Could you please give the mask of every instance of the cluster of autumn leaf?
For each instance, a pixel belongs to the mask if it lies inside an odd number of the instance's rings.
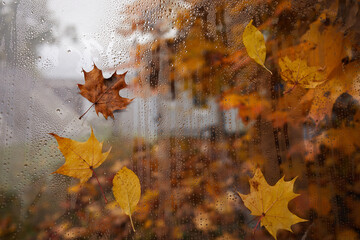
[[[217,99],[223,110],[236,109],[238,116],[246,126],[246,134],[242,136],[235,135],[237,145],[228,148],[229,155],[236,151],[235,162],[240,163],[239,169],[250,168],[253,173],[258,165],[273,183],[283,175],[291,177],[299,176],[298,187],[301,196],[293,200],[302,210],[303,218],[310,219],[310,223],[298,224],[307,226],[309,230],[304,232],[313,239],[324,239],[329,238],[358,239],[359,219],[356,214],[359,204],[359,145],[357,140],[359,136],[359,55],[359,3],[333,0],[319,1],[220,1],[210,2],[199,0],[193,2],[190,9],[180,10],[175,22],[179,30],[178,38],[173,41],[158,36],[155,44],[138,44],[136,56],[139,61],[139,75],[136,82],[142,87],[146,86],[149,72],[157,70],[156,64],[149,64],[162,51],[167,53],[169,61],[173,65],[156,80],[166,79],[156,88],[156,93],[166,93],[166,89],[176,97],[181,87],[192,92],[194,102],[200,107],[207,107],[207,99]],[[231,142],[225,133],[219,141]],[[216,126],[216,132],[225,132],[220,126]],[[169,3],[165,7],[177,8]],[[243,37],[250,39],[247,44]],[[166,63],[161,68],[167,70]],[[264,71],[265,67],[272,72]]]
[[[260,169],[256,169],[254,177],[250,181],[250,195],[245,195],[239,194],[244,202],[245,206],[251,210],[251,214],[260,217],[259,221],[269,232],[276,239],[277,230],[284,229],[291,231],[291,226],[296,223],[301,222],[306,220],[300,218],[290,212],[287,207],[289,201],[298,196],[298,194],[293,193],[293,185],[295,180],[286,183],[283,178],[274,186],[268,185]],[[58,141],[59,149],[65,157],[65,164],[53,173],[61,174],[80,179],[80,183],[86,183],[88,179],[94,175],[98,182],[106,203],[107,200],[97,177],[95,171],[106,159],[111,149],[103,154],[102,149],[103,144],[96,139],[92,129],[91,130],[91,137],[85,142],[79,142],[50,133]],[[85,85],[79,84],[80,94],[92,102],[95,107],[96,113],[101,112],[106,119],[109,115],[114,118],[113,111],[123,109],[132,101],[119,96],[119,91],[126,86],[125,79],[125,74],[121,75],[114,73],[110,79],[107,79],[110,85],[105,85],[105,80],[101,71],[95,65],[93,70],[89,72],[84,71],[85,81]],[[139,179],[134,172],[124,167],[118,171],[113,180],[113,193],[118,204],[123,210],[125,214],[129,215],[132,227],[135,232],[135,229],[131,215],[135,210],[140,199],[141,191],[140,183]],[[253,26],[251,21],[244,30],[243,40],[249,56],[271,73],[264,65],[266,51],[264,39],[261,33]],[[305,77],[301,77],[299,81],[303,81]]]
[[[65,164],[53,173],[57,173],[80,179],[80,183],[85,183],[94,175],[98,182],[106,203],[107,200],[94,170],[100,166],[106,159],[109,154],[111,149],[103,154],[102,151],[103,144],[96,139],[92,128],[91,131],[91,137],[85,142],[79,142],[66,138],[61,137],[53,133],[50,134],[58,141],[59,149],[65,157]],[[94,105],[97,115],[100,111],[106,119],[110,116],[114,118],[113,111],[124,109],[132,100],[125,98],[119,96],[119,91],[127,86],[125,82],[125,77],[126,73],[119,75],[115,73],[108,79],[104,78],[101,71],[95,65],[93,70],[89,72],[84,71],[85,85],[79,84],[80,94],[94,104],[89,109]],[[134,232],[135,230],[131,216],[140,198],[141,190],[139,179],[134,172],[125,167],[118,171],[113,180],[113,191],[116,201],[123,210],[125,214],[129,215]]]
[[[268,236],[260,231],[249,232],[248,228],[239,225],[250,225],[253,219],[237,219],[236,212],[245,212],[244,205],[256,218],[253,230],[260,224],[276,239],[294,239],[294,235],[282,235],[281,229],[292,231],[291,225],[298,238],[326,239],[334,236],[338,239],[355,239],[360,228],[358,215],[359,173],[359,107],[355,100],[359,100],[359,45],[356,40],[358,23],[359,14],[348,5],[339,1],[329,1],[323,6],[312,3],[314,14],[303,10],[308,22],[304,24],[298,8],[302,7],[300,1],[253,1],[213,3],[218,16],[231,7],[230,15],[234,17],[242,13],[250,15],[254,19],[239,28],[238,24],[230,25],[231,31],[237,33],[235,43],[246,48],[229,47],[220,38],[226,33],[221,32],[213,40],[205,30],[203,1],[194,1],[191,10],[180,11],[177,22],[180,29],[189,29],[182,44],[159,39],[150,49],[157,49],[174,44],[178,52],[168,57],[174,65],[170,72],[169,85],[182,78],[186,89],[191,89],[195,99],[202,103],[210,96],[217,96],[222,110],[237,109],[239,118],[245,123],[248,129],[244,135],[232,137],[219,137],[220,140],[168,139],[159,139],[156,145],[139,144],[140,148],[134,150],[132,171],[125,167],[118,171],[113,179],[113,195],[124,213],[129,215],[132,229],[137,221],[143,230],[134,235],[121,232],[122,236],[140,239],[151,237],[178,239],[182,238],[227,239],[250,236],[260,239]],[[92,194],[92,187],[84,183],[93,175],[97,179],[94,171],[105,159],[109,152],[102,153],[102,144],[98,142],[92,132],[88,142],[82,143],[54,135],[67,162],[55,172],[80,179],[83,184],[83,190],[69,189],[70,194]],[[95,66],[93,70],[85,74],[85,85],[79,85],[80,93],[94,104],[97,113],[114,118],[113,111],[124,109],[132,100],[119,97],[119,90],[127,86],[122,75],[115,74],[109,79],[104,79],[100,70]],[[259,8],[265,5],[270,13],[248,10],[246,5],[253,5]],[[294,184],[298,175],[301,180],[299,189],[300,195],[293,192]],[[114,211],[106,217],[114,222],[122,216]],[[265,39],[261,32],[276,32],[276,38]],[[250,193],[246,196],[239,192],[246,192],[248,175],[253,176],[250,180]],[[148,67],[146,60],[140,60],[138,66],[153,70],[155,65]],[[148,52],[146,46],[135,54],[140,59]],[[285,18],[294,18],[290,26],[283,26],[281,21]],[[292,177],[292,181],[279,180],[280,172],[287,177]],[[191,11],[202,13],[188,21]],[[274,185],[268,184],[260,168],[264,171]],[[169,159],[162,159],[161,152],[169,152]],[[243,204],[234,200],[238,191]],[[225,25],[219,17],[217,30]],[[139,73],[139,86],[146,88]],[[308,223],[294,225],[306,219],[310,219]],[[142,184],[143,194],[140,199],[140,180]],[[106,209],[113,208],[113,203],[108,203]],[[77,209],[77,215],[83,216],[82,210]],[[136,210],[135,224],[131,218]],[[162,91],[150,78],[150,83]],[[142,146],[150,152],[143,153]],[[260,65],[265,71],[257,67],[254,62]],[[145,169],[151,169],[150,176]],[[89,209],[89,203],[82,203]],[[240,233],[233,232],[235,227]]]
[[[298,196],[298,194],[293,193],[293,185],[296,178],[289,182],[285,182],[283,178],[274,186],[269,186],[259,168],[257,169],[254,176],[250,181],[250,195],[245,195],[239,194],[243,200],[246,207],[250,209],[252,215],[260,217],[261,224],[269,231],[272,236],[276,239],[276,234],[279,229],[285,229],[291,231],[291,225],[305,220],[298,217],[290,212],[287,207],[289,201]],[[59,145],[59,149],[65,157],[66,163],[55,172],[61,174],[80,179],[80,183],[85,183],[94,174],[102,190],[101,186],[96,176],[94,169],[98,168],[106,159],[110,151],[102,153],[102,143],[99,143],[91,129],[91,137],[85,142],[79,142],[66,138],[62,138],[55,134],[50,134],[55,137]],[[114,176],[113,183],[113,193],[118,204],[123,210],[125,214],[129,215],[133,230],[135,230],[131,215],[135,210],[140,198],[141,191],[140,186],[140,181],[134,172],[124,167]],[[105,202],[107,203],[106,197],[103,192]]]

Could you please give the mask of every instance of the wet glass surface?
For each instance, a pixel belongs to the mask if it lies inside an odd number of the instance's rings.
[[[274,239],[269,229],[283,220],[286,210],[307,221],[293,224],[291,233],[280,226],[276,239],[360,239],[360,199],[359,88],[360,24],[359,1],[313,0],[292,1],[288,0],[268,1],[251,0],[133,1],[3,0],[0,6],[0,239]],[[105,162],[90,171],[92,176],[86,183],[54,172],[64,164],[65,158],[51,133],[82,142],[89,138],[92,128],[98,141],[103,142],[103,153],[112,148]],[[101,111],[97,113],[94,107],[106,107],[120,100],[110,100],[108,89],[113,89],[114,82],[106,82],[103,92],[91,86],[96,93],[94,104],[80,94],[78,84],[85,84],[85,72],[93,72],[95,64],[101,72],[95,80],[125,73],[126,86],[118,92],[122,98],[133,99],[130,104],[115,112],[106,119]],[[126,210],[117,205],[113,192],[113,177],[124,165],[138,176],[141,186],[141,198],[132,215],[135,233]],[[301,195],[281,203],[281,193],[268,186],[254,201],[266,205],[267,200],[280,209],[272,221],[267,214],[252,215],[247,203],[237,193],[250,194],[263,188],[253,174],[260,168],[268,184],[273,186],[283,177],[287,181],[297,178],[293,187],[283,188]],[[249,36],[245,30],[250,22],[253,27]],[[92,156],[90,148],[83,153]]]

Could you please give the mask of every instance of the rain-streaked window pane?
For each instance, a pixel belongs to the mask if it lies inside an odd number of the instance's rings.
[[[355,0],[340,1],[336,0],[266,0],[156,0],[109,1],[87,0],[2,0],[0,7],[0,239],[203,239],[226,240],[246,239],[353,240],[360,238],[360,67],[360,2]]]

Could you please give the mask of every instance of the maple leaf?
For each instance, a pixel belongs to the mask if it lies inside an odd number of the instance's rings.
[[[58,143],[58,147],[64,156],[65,157],[65,161],[64,165],[54,172],[72,177],[79,178],[81,183],[85,183],[92,175],[94,169],[98,168],[105,160],[109,154],[110,150],[102,154],[102,150],[103,142],[100,143],[95,137],[92,128],[91,131],[91,135],[89,139],[85,142],[80,142],[67,138],[61,137],[51,132],[50,135],[54,136]]]
[[[256,216],[260,216],[261,225],[265,227],[272,236],[277,240],[276,234],[279,229],[284,229],[290,231],[292,231],[290,227],[294,224],[301,222],[307,221],[307,220],[300,218],[291,212],[290,211],[287,206],[289,201],[300,195],[293,192],[293,186],[296,178],[288,182],[284,181],[284,177],[279,180],[274,186],[269,185],[266,181],[260,169],[257,167],[254,177],[249,180],[250,186],[250,194],[246,195],[238,193],[245,205],[251,212],[252,215]]]
[[[353,62],[348,64],[344,67],[340,67],[333,73],[333,77],[327,81],[315,88],[310,91],[303,97],[302,102],[312,99],[312,104],[309,113],[309,117],[313,119],[315,122],[319,123],[326,115],[330,116],[332,109],[334,103],[339,96],[344,93],[347,93],[353,96],[356,100],[360,101],[359,88],[360,90],[360,74],[359,63]]]
[[[134,225],[131,216],[135,209],[140,199],[141,193],[141,187],[139,179],[135,173],[129,169],[124,167],[118,171],[113,180],[113,186],[112,190],[114,195],[117,202],[124,212],[124,213],[130,217],[131,224],[134,231],[135,231]]]
[[[78,119],[80,119],[88,112],[91,107],[95,105],[95,110],[97,114],[102,113],[106,120],[109,116],[114,119],[113,111],[118,110],[123,110],[133,99],[124,98],[119,95],[119,91],[127,86],[125,79],[126,72],[123,74],[116,74],[116,72],[109,78],[105,79],[102,74],[102,71],[94,65],[94,69],[89,72],[83,70],[85,79],[85,85],[77,84],[80,90],[80,94],[94,104]]]
[[[272,74],[272,72],[264,65],[266,56],[266,49],[264,37],[260,31],[254,26],[252,24],[253,20],[251,20],[247,26],[245,28],[242,36],[243,40],[243,43],[247,51],[248,55],[269,72]]]
[[[279,60],[279,65],[281,69],[280,75],[285,82],[292,84],[294,88],[296,85],[300,86],[304,88],[314,88],[323,83],[326,79],[323,72],[321,68],[317,67],[309,67],[305,60],[299,59],[292,61],[286,56]]]
[[[51,132],[50,135],[54,136],[58,143],[58,147],[60,151],[61,151],[65,158],[65,163],[58,169],[52,173],[56,173],[80,179],[80,183],[85,183],[94,174],[97,180],[105,200],[107,202],[105,195],[102,189],[98,179],[93,170],[97,168],[105,161],[111,150],[111,147],[106,153],[102,153],[103,142],[100,143],[95,137],[95,136],[91,127],[91,135],[89,139],[85,142],[80,142],[67,138],[61,137]]]
[[[309,29],[300,39],[300,43],[297,45],[288,47],[279,51],[277,55],[282,57],[286,55],[294,59],[298,58],[305,59],[309,67],[317,67],[323,69],[323,75],[328,79],[330,78],[334,70],[342,64],[342,60],[347,56],[347,52],[350,52],[351,46],[349,46],[352,37],[351,34],[345,34],[340,31],[340,26],[329,24],[324,20],[329,18],[327,18],[326,14],[321,14],[318,19],[309,25]]]
[[[302,41],[308,42],[316,45],[314,46],[316,47],[308,49],[305,53],[307,57],[310,66],[319,66],[324,68],[324,73],[326,77],[329,77],[336,68],[342,64],[342,60],[346,55],[345,51],[348,46],[346,46],[346,38],[344,34],[340,31],[339,26],[333,25],[328,25],[324,23],[326,18],[326,14],[321,14],[317,20],[310,24],[309,29],[301,38],[301,42]]]

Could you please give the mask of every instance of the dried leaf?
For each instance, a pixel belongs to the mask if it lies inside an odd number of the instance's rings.
[[[280,73],[283,80],[291,84],[296,86],[296,85],[300,86],[304,88],[314,88],[323,83],[326,79],[322,69],[319,67],[309,67],[305,60],[299,59],[292,61],[286,56],[279,60],[279,65],[281,69]]]
[[[250,186],[250,194],[246,195],[238,193],[244,202],[245,206],[250,210],[252,215],[261,217],[261,225],[265,227],[274,238],[277,239],[276,234],[279,229],[284,229],[290,231],[292,231],[290,227],[294,224],[308,220],[302,219],[290,212],[287,206],[289,201],[300,195],[293,192],[293,186],[296,178],[288,182],[284,182],[284,177],[279,180],[274,186],[270,186],[266,181],[260,169],[256,169],[254,177],[249,180]]]
[[[326,77],[329,77],[336,68],[342,64],[342,59],[346,57],[345,48],[345,39],[344,34],[340,31],[339,27],[335,25],[331,25],[327,26],[324,22],[325,16],[321,15],[316,21],[309,25],[309,29],[301,38],[301,40],[307,42],[315,44],[315,47],[310,49],[306,53],[307,59],[310,66],[319,66],[324,68],[324,73]]]
[[[120,171],[118,171],[113,180],[113,186],[112,190],[114,195],[117,202],[124,212],[124,213],[130,217],[131,224],[134,231],[135,231],[134,225],[131,216],[135,209],[140,199],[141,192],[141,188],[139,179],[135,173],[124,166]]]
[[[272,74],[272,72],[267,68],[264,66],[266,55],[266,49],[264,37],[260,31],[254,26],[252,24],[253,20],[251,20],[247,26],[246,26],[242,36],[243,40],[243,44],[244,44],[247,51],[248,55],[269,72]]]
[[[58,147],[64,156],[65,158],[65,163],[57,170],[53,173],[58,173],[64,175],[71,176],[69,177],[79,178],[81,183],[85,183],[92,175],[94,169],[99,167],[105,160],[109,154],[110,150],[104,153],[102,151],[103,143],[101,143],[96,139],[92,129],[91,130],[91,135],[89,139],[85,142],[79,142],[68,138],[64,138],[52,133],[50,135],[54,136],[58,143]]]
[[[327,115],[330,117],[333,105],[336,100],[341,94],[346,92],[351,95],[357,100],[360,100],[359,94],[360,82],[360,72],[359,63],[353,62],[348,64],[344,68],[340,67],[334,71],[332,78],[320,85],[316,88],[309,92],[304,96],[303,100],[313,99],[312,105],[309,113],[309,117],[313,119],[313,120],[318,123]]]
[[[91,102],[95,105],[95,110],[97,114],[102,113],[107,120],[108,116],[114,118],[113,112],[116,110],[123,110],[133,99],[124,98],[119,95],[119,91],[127,86],[125,81],[125,77],[126,73],[122,74],[116,74],[116,71],[110,78],[106,79],[102,76],[102,71],[100,70],[94,64],[94,68],[89,72],[85,72],[83,69],[85,80],[85,85],[77,84],[80,90],[80,94]],[[88,110],[80,117],[80,119],[86,114]]]

